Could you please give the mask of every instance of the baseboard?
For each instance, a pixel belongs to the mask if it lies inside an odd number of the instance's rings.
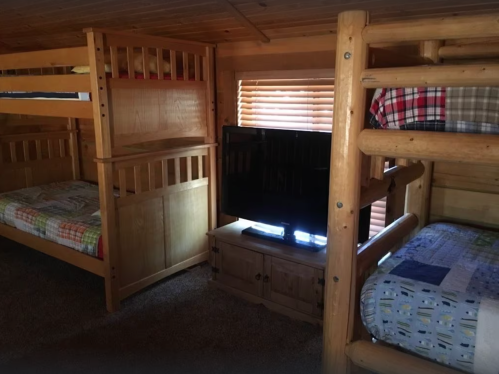
[[[120,289],[119,293],[120,295],[120,300],[122,300],[137,292],[150,285],[162,279],[178,272],[187,268],[195,265],[202,262],[208,261],[209,257],[209,252],[207,251],[200,254],[178,264],[135,282]]]
[[[252,303],[258,304],[262,304],[269,309],[276,312],[287,316],[293,319],[302,321],[322,326],[323,322],[321,319],[289,308],[273,302],[248,293],[233,288],[229,286],[223,284],[215,280],[210,280],[209,282],[210,286],[214,287],[234,295]]]

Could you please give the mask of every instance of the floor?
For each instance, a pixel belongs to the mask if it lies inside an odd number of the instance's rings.
[[[84,271],[0,237],[0,373],[93,373],[169,373],[262,373],[303,373],[312,374],[320,372],[322,333],[319,327],[296,321],[272,312],[260,305],[251,304],[208,286],[210,268],[205,264],[173,276],[124,301],[120,312],[109,314],[105,311],[104,288],[102,279]]]

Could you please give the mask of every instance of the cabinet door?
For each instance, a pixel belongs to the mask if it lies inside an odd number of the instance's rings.
[[[323,287],[320,281],[323,275],[323,271],[318,269],[269,256],[265,256],[264,287],[264,297],[269,300],[304,313],[318,316],[322,316],[323,300]]]
[[[218,270],[216,279],[226,285],[257,296],[262,296],[263,292],[262,280],[263,276],[263,255],[259,253],[236,246],[221,242],[217,240],[217,244],[218,252],[216,256],[216,266]]]

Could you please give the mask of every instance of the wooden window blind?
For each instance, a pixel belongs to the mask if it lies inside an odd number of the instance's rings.
[[[277,128],[305,130],[332,131],[332,125],[334,98],[334,78],[284,79],[253,79],[238,79],[238,126]],[[386,198],[372,204],[370,227],[370,236],[374,236],[385,228]],[[388,167],[388,162],[384,167]]]
[[[278,79],[238,80],[238,122],[240,126],[251,126],[308,130],[331,131],[332,126],[334,95],[334,79],[326,78],[322,79]]]

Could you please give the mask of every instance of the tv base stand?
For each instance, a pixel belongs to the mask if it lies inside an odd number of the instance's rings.
[[[230,292],[251,302],[260,303],[272,310],[287,315],[292,318],[318,324],[322,323],[324,292],[324,273],[326,258],[325,249],[316,253],[243,234],[241,232],[252,225],[239,221],[214,230],[208,233],[210,240],[210,261],[213,270],[211,284],[225,291]]]

